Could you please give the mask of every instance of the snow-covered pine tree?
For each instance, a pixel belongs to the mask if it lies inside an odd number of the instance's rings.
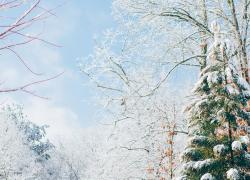
[[[250,88],[248,83],[237,73],[236,60],[233,54],[230,50],[229,44],[221,37],[220,28],[217,23],[213,23],[211,28],[214,34],[214,42],[211,46],[207,59],[210,64],[200,73],[200,79],[196,84],[193,92],[196,99],[187,109],[189,116],[189,138],[187,147],[183,153],[182,157],[184,162],[183,167],[183,176],[179,179],[196,180],[221,180],[223,179],[238,180],[250,179],[250,174],[247,173],[250,171],[250,155],[247,151],[247,146],[249,141],[247,136],[242,136],[238,133],[241,127],[239,122],[244,121],[249,127],[250,121],[250,115],[245,109],[250,98]]]

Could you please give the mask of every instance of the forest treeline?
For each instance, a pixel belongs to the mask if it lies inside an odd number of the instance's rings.
[[[104,112],[103,118],[98,120],[101,125],[75,132],[73,138],[58,139],[57,143],[51,143],[46,134],[47,126],[38,126],[30,121],[22,112],[22,108],[17,105],[4,105],[0,114],[0,148],[1,157],[0,166],[0,179],[72,179],[107,180],[169,180],[173,179],[188,180],[219,180],[223,179],[236,180],[250,180],[250,144],[248,130],[250,122],[249,49],[249,12],[250,0],[216,0],[212,1],[202,0],[112,0],[112,14],[116,24],[114,28],[106,30],[97,40],[92,54],[87,57],[83,58],[79,66],[83,76],[88,78],[90,84],[95,85],[98,94],[94,97]],[[23,92],[35,98],[45,98],[30,90],[31,86],[53,80],[64,74],[59,74],[53,77],[41,79],[39,74],[33,71],[15,49],[39,40],[54,47],[58,45],[35,36],[27,35],[30,26],[53,15],[53,10],[41,8],[41,0],[16,1],[0,1],[0,8],[10,13],[16,8],[22,12],[12,23],[9,19],[0,27],[1,49],[2,54],[7,51],[14,54],[24,67],[32,74],[39,77],[39,80],[13,88],[0,88],[1,93]]]

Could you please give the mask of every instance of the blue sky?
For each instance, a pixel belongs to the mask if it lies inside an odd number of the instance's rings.
[[[49,124],[51,127],[51,132],[65,132],[70,127],[86,127],[94,125],[99,120],[97,117],[98,113],[98,109],[93,99],[96,93],[92,87],[84,85],[89,81],[79,72],[77,59],[86,57],[93,51],[94,41],[94,36],[101,36],[102,32],[108,28],[112,28],[114,25],[111,14],[111,0],[67,0],[61,7],[56,10],[56,17],[52,17],[40,26],[35,26],[32,31],[43,29],[42,38],[63,46],[58,48],[44,44],[40,42],[36,42],[31,45],[19,49],[19,53],[26,61],[32,69],[38,72],[42,72],[44,75],[40,77],[33,76],[11,54],[7,53],[1,54],[3,61],[0,62],[1,67],[6,67],[0,74],[1,78],[6,82],[3,86],[10,87],[14,87],[34,80],[41,79],[52,76],[60,72],[65,71],[63,75],[57,79],[35,87],[31,89],[36,90],[39,94],[51,98],[51,100],[45,100],[21,93],[5,94],[0,97],[2,102],[9,103],[13,102],[23,105],[25,112],[31,120],[40,124]],[[62,0],[49,1],[45,1],[47,7],[55,7],[61,4]]]
[[[75,77],[72,81],[68,80],[66,84],[67,88],[64,93],[65,95],[65,99],[58,99],[58,103],[72,109],[78,115],[80,120],[83,125],[91,125],[96,118],[92,115],[96,113],[96,109],[93,100],[94,93],[92,92],[92,88],[84,85],[88,80],[79,72],[77,59],[86,57],[93,51],[94,41],[94,36],[100,36],[105,29],[110,28],[114,25],[111,14],[111,0],[74,0],[76,1],[71,0],[66,4],[57,12],[59,20],[54,19],[60,23],[68,23],[73,25],[59,40],[59,44],[62,44],[63,48],[58,49],[62,57],[64,66],[71,69]],[[70,17],[74,18],[73,22],[72,24]],[[69,17],[65,17],[65,13],[69,15]]]

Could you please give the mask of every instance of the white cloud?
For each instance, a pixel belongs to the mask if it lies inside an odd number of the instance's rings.
[[[24,109],[25,114],[27,114],[29,119],[30,119],[35,123],[42,125],[46,124],[50,126],[48,129],[48,135],[52,140],[57,136],[67,136],[71,135],[74,130],[74,129],[78,129],[80,126],[78,117],[74,112],[69,109],[65,107],[55,105],[53,102],[34,98],[30,98],[30,99]]]
[[[16,79],[18,79],[19,75],[18,77],[18,73],[16,69],[12,68],[6,68],[6,69],[0,72],[1,82],[1,83],[5,83],[7,81],[12,81]]]

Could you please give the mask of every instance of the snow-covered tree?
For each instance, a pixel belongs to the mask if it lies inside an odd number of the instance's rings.
[[[29,146],[26,145],[27,141],[23,133],[19,130],[14,122],[9,120],[8,118],[1,114],[0,121],[0,148],[1,146],[0,153],[1,158],[0,163],[0,179],[37,179],[40,172],[42,168],[39,163],[36,162],[36,156],[34,152],[30,150]]]
[[[61,155],[61,149],[56,149],[54,145],[47,139],[46,134],[46,126],[39,126],[32,122],[23,114],[22,107],[18,105],[8,105],[3,107],[0,113],[1,118],[0,121],[1,124],[0,129],[0,145],[2,149],[0,149],[1,157],[1,178],[6,179],[35,179],[39,180],[50,179],[61,179],[69,177],[70,171],[65,171],[70,168],[66,162],[61,159],[66,158]]]
[[[215,52],[219,53],[218,57],[222,58],[224,62],[226,56],[228,62],[223,64],[223,68],[233,69],[233,73],[248,81],[248,63],[249,19],[248,15],[249,9],[249,2],[244,0],[234,1],[221,1],[193,0],[113,0],[113,14],[117,25],[116,29],[107,31],[102,38],[101,43],[97,43],[93,54],[82,63],[81,70],[86,75],[101,89],[103,94],[102,99],[107,110],[111,113],[115,123],[115,129],[113,134],[115,147],[112,152],[115,154],[126,157],[117,162],[117,166],[112,169],[116,176],[110,177],[128,178],[128,174],[135,178],[145,178],[148,176],[144,172],[145,157],[147,157],[147,150],[150,149],[149,157],[161,157],[161,153],[157,154],[155,150],[155,142],[159,143],[161,148],[160,153],[164,149],[163,136],[155,136],[154,130],[158,131],[162,128],[157,124],[159,117],[155,118],[154,115],[158,114],[159,99],[163,100],[163,104],[168,102],[168,97],[163,94],[178,83],[185,83],[189,76],[183,76],[194,70],[189,71],[191,67],[198,67],[205,75],[211,66],[216,66],[220,67],[219,63],[212,65],[210,59],[217,59],[211,56]],[[218,20],[221,23],[223,31],[219,35],[224,34],[233,45],[228,47],[221,43],[219,37],[217,42],[213,43],[214,31],[214,27],[207,26],[214,20]],[[156,172],[160,166],[156,165],[157,160],[150,159],[145,163],[150,166],[147,168],[151,174]],[[182,69],[175,74],[172,73],[178,66]],[[203,180],[213,175],[204,173]],[[178,77],[182,77],[181,81],[175,81]],[[136,162],[126,164],[131,159]],[[234,88],[238,84],[231,83]],[[177,96],[183,97],[181,92]],[[118,167],[129,167],[132,169],[122,168]],[[165,82],[170,79],[169,85]],[[221,129],[215,129],[219,133]],[[152,179],[160,177],[156,175]],[[166,114],[169,111],[164,110]],[[149,144],[153,145],[148,148]],[[212,47],[211,51],[208,47]]]
[[[137,103],[134,103],[134,99],[126,99],[126,105],[127,111],[124,111],[129,118],[123,118],[123,116],[116,116],[115,122],[109,121],[103,121],[104,125],[98,127],[98,129],[94,129],[91,135],[85,135],[85,138],[91,136],[83,141],[86,147],[84,152],[89,151],[88,152],[84,160],[88,179],[133,179],[158,179],[163,178],[167,179],[172,178],[176,175],[179,168],[178,154],[183,147],[181,145],[182,138],[186,136],[184,127],[181,127],[183,118],[181,114],[181,106],[177,99],[171,99],[169,94],[165,96],[157,97],[157,99],[137,99]],[[183,133],[182,137],[179,133]],[[86,157],[91,157],[90,159]]]
[[[116,34],[120,34],[119,38],[124,40],[124,45],[122,49],[122,54],[133,59],[140,57],[143,59],[149,59],[163,62],[173,64],[177,66],[184,65],[188,62],[196,61],[202,69],[206,66],[206,58],[210,41],[213,37],[213,33],[208,25],[215,20],[220,21],[224,31],[235,45],[235,50],[237,53],[238,59],[241,63],[241,72],[243,77],[247,78],[248,59],[249,59],[247,42],[249,41],[249,2],[246,0],[231,0],[225,1],[217,0],[213,1],[203,0],[149,0],[113,0],[113,6],[115,18],[119,25],[119,28]],[[130,53],[129,56],[126,52]]]
[[[183,171],[184,175],[182,179],[194,180],[203,179],[228,179],[232,180],[245,179],[249,179],[250,163],[250,155],[247,148],[250,142],[242,140],[246,138],[239,133],[241,126],[240,122],[244,120],[249,126],[250,122],[249,114],[246,109],[250,98],[250,86],[237,70],[238,63],[237,58],[231,48],[229,43],[222,35],[218,24],[214,22],[211,29],[214,34],[214,42],[209,51],[208,58],[209,65],[200,73],[200,78],[193,91],[196,98],[192,104],[187,108],[189,115],[189,134],[188,145],[184,152],[182,157],[185,162],[183,166]]]
[[[52,143],[50,143],[48,139],[46,137],[46,131],[47,125],[39,126],[32,122],[28,120],[28,119],[23,113],[23,108],[19,105],[8,105],[4,107],[3,107],[2,111],[9,120],[10,121],[15,124],[19,131],[23,133],[29,146],[32,151],[37,154],[40,160],[45,160],[49,158],[50,156],[48,152],[54,147]]]

